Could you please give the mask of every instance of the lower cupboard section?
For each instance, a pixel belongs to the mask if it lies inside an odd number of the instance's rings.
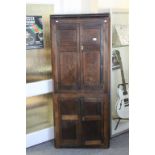
[[[55,130],[55,143],[56,147],[105,147],[105,148],[109,147],[109,138],[110,134],[109,121],[109,102],[108,97],[107,95],[99,94],[54,94],[53,96],[54,100],[54,104]]]

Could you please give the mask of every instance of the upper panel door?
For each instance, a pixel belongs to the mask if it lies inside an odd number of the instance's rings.
[[[75,90],[79,89],[80,85],[79,70],[79,25],[75,23],[60,23],[56,25],[56,37],[55,52],[56,58],[55,63],[56,67],[55,76],[56,84],[55,89],[60,91],[67,90]]]
[[[102,23],[92,22],[93,23],[89,22],[81,24],[80,31],[80,45],[81,61],[81,65],[82,75],[81,73],[82,88],[86,90],[87,89],[95,90],[104,88],[103,87],[103,27]]]

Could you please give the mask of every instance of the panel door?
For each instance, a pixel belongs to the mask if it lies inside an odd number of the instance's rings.
[[[79,70],[79,25],[75,23],[60,23],[56,24],[56,46],[55,50],[56,54],[56,73],[55,71],[56,76],[55,78],[57,82],[56,83],[56,90],[75,90],[79,89],[80,85]]]
[[[90,23],[92,22],[89,22],[81,24],[80,31],[80,41],[81,59],[81,74],[82,88],[85,89],[90,89],[94,90],[103,88],[103,28],[102,23],[96,23],[98,22]]]
[[[77,98],[67,98],[61,97],[59,100],[60,119],[60,141],[62,146],[78,146],[80,143],[80,100]]]
[[[103,139],[104,133],[104,123],[103,118],[104,120],[103,111],[103,99],[99,98],[83,98],[83,100],[81,106],[81,124],[82,144],[86,146],[94,146],[103,144],[104,138]]]

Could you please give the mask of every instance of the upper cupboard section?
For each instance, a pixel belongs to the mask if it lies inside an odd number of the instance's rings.
[[[104,18],[100,19],[96,18],[67,18],[59,19],[61,18],[54,18],[53,19],[51,15],[51,24],[52,52],[54,72],[53,73],[55,92],[60,91],[60,92],[81,90],[84,91],[91,90],[100,90],[104,89],[104,84],[106,81],[106,66],[104,62],[106,58],[106,54],[104,54],[106,49],[104,45],[108,39],[106,33],[107,26],[104,25],[108,23],[108,18]]]

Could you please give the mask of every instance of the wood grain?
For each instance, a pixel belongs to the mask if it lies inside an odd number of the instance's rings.
[[[59,148],[64,147],[100,147],[105,148],[109,147],[110,133],[110,107],[109,103],[110,93],[110,19],[109,14],[105,13],[106,14],[96,14],[74,15],[51,15],[51,24],[52,62],[53,67],[54,89],[53,98],[54,96],[54,111],[55,133],[55,146]]]

